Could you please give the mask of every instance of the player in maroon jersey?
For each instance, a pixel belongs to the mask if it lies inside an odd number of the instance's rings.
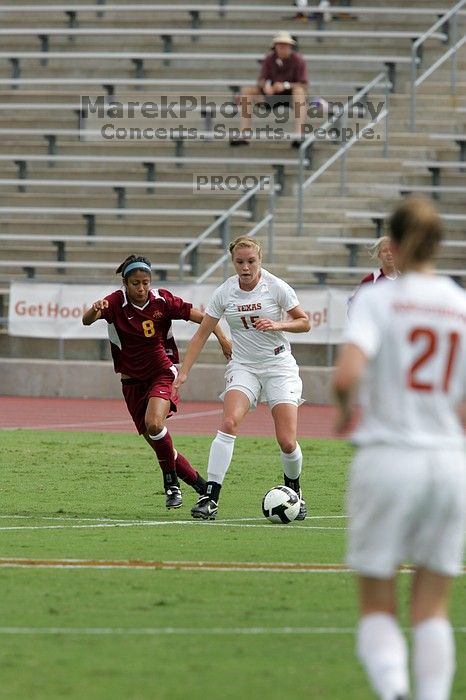
[[[380,268],[370,273],[360,281],[360,285],[377,282],[382,279],[386,278],[392,280],[396,279],[400,274],[395,264],[389,236],[382,236],[372,247],[371,258],[380,262]]]
[[[204,313],[164,289],[151,289],[151,263],[146,257],[131,255],[118,268],[116,272],[122,275],[124,287],[95,302],[84,314],[82,320],[84,325],[90,325],[100,319],[106,320],[115,372],[121,374],[123,396],[137,429],[155,452],[163,474],[167,508],[178,508],[183,504],[178,476],[200,494],[204,493],[206,482],[190,464],[185,457],[174,449],[171,437],[165,424],[168,417],[177,410],[177,400],[171,397],[172,382],[177,375],[177,370],[173,363],[178,361],[178,352],[171,330],[171,321],[177,319],[201,323]],[[224,354],[229,360],[231,353],[231,344],[219,327],[214,332],[220,343]]]
[[[389,236],[381,236],[371,247],[371,259],[379,261],[380,268],[373,271],[363,278],[348,300],[348,314],[352,304],[357,293],[365,284],[376,283],[382,280],[396,280],[400,275],[400,271],[397,269],[395,264]]]

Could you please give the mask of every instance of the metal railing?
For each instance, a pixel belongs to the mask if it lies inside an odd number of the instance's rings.
[[[303,218],[304,196],[305,190],[324,172],[337,160],[345,154],[347,150],[363,136],[371,128],[385,117],[385,137],[383,154],[385,158],[388,154],[389,123],[388,118],[388,96],[391,85],[386,72],[381,72],[350,98],[339,113],[329,118],[320,128],[320,132],[327,132],[339,122],[344,126],[348,115],[349,108],[354,106],[367,95],[370,90],[381,85],[385,91],[385,109],[379,113],[377,117],[356,133],[332,156],[315,172],[305,180],[304,176],[305,164],[309,157],[309,150],[315,142],[319,140],[314,133],[304,140],[299,149],[297,195],[297,235],[302,235],[303,229]],[[346,157],[342,161],[340,177],[340,190],[342,194],[346,186]]]
[[[201,283],[224,263],[224,279],[227,275],[227,263],[229,255],[228,248],[230,240],[230,227],[232,215],[244,205],[248,206],[250,211],[254,211],[256,198],[259,191],[266,191],[268,195],[268,211],[247,235],[252,237],[268,225],[268,259],[273,260],[273,243],[274,231],[273,226],[275,206],[275,194],[277,187],[272,176],[261,176],[260,180],[254,187],[250,189],[234,204],[227,210],[182,251],[179,257],[179,281],[183,282],[187,257],[197,256],[199,248],[204,240],[217,230],[222,240],[223,254],[205,272],[196,279],[197,284]]]
[[[452,62],[450,76],[450,95],[456,95],[456,58],[457,52],[466,41],[466,35],[456,42],[459,12],[466,4],[466,0],[461,0],[437,20],[423,35],[413,42],[411,52],[410,120],[410,131],[416,131],[416,90],[437,68],[450,58],[452,58]],[[419,58],[422,48],[423,43],[437,31],[441,27],[450,27],[448,32],[449,40],[451,47],[428,69],[418,78],[416,77]]]

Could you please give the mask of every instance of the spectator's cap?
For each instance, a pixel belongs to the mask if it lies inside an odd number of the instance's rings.
[[[280,43],[285,44],[294,45],[297,43],[296,42],[288,32],[283,31],[278,33],[273,37],[272,46],[275,46],[275,44]]]

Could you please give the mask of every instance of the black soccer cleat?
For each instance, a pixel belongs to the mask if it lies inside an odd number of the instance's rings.
[[[213,520],[215,519],[218,511],[218,506],[216,502],[207,496],[201,496],[195,506],[191,510],[191,514],[194,519]]]
[[[182,507],[182,496],[180,488],[177,486],[171,486],[166,488],[165,492],[166,496],[166,509],[176,509]]]

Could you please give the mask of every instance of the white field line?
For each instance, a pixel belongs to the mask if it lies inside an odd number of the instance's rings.
[[[57,516],[29,515],[0,514],[0,519],[18,519],[41,520],[68,521],[72,522],[81,521],[101,522],[120,523],[127,523],[142,522],[134,519],[122,518],[114,518],[100,517],[96,518],[77,516],[65,516],[67,515]],[[310,520],[341,519],[345,519],[349,516],[343,515],[314,515],[316,516],[307,515],[305,519]],[[263,521],[263,518],[233,518],[229,519],[223,519],[217,522],[242,522]]]
[[[201,411],[190,413],[176,414],[170,417],[170,421],[176,421],[185,419],[189,419],[207,416],[210,415],[217,415],[222,413],[223,408],[219,408],[217,409],[212,409],[205,411]]]
[[[99,636],[171,636],[175,635],[194,636],[205,636],[209,635],[222,636],[299,635],[342,635],[355,634],[355,628],[347,627],[281,627],[269,628],[265,627],[233,628],[174,628],[170,627],[152,628],[120,628],[96,627],[92,628],[66,627],[0,627],[0,635],[76,635]],[[466,627],[454,627],[454,633],[461,634],[466,633]]]
[[[120,420],[97,421],[93,420],[89,421],[70,423],[52,423],[30,426],[26,426],[21,423],[14,425],[1,427],[0,430],[13,430],[17,429],[32,430],[51,430],[59,428],[65,428],[69,429],[76,428],[84,428],[93,427],[95,431],[99,426],[103,426],[107,427],[121,425],[132,428],[134,423],[129,419],[118,419]],[[208,411],[202,411],[172,416],[171,420],[178,421],[220,414],[223,409],[213,409]]]
[[[291,627],[269,628],[264,627],[234,628],[174,628],[170,627],[152,628],[117,628],[97,627],[93,628],[65,627],[0,627],[0,635],[90,635],[94,636],[105,635],[115,635],[128,636],[132,635],[149,636],[162,636],[175,635],[198,636],[216,635],[221,636],[236,635],[298,635],[355,634],[354,628],[318,627]]]
[[[32,515],[12,515],[4,514],[0,515],[0,519],[7,520],[14,520],[18,519],[29,520],[41,520],[64,521],[76,522],[80,521],[103,522],[112,522],[116,523],[121,522],[135,522],[135,519],[120,518],[110,518],[102,517],[96,518],[76,516],[54,516]]]
[[[260,524],[237,522],[207,521],[183,520],[176,520],[174,521],[137,521],[131,522],[99,523],[76,525],[67,524],[61,525],[22,525],[0,526],[0,532],[5,531],[23,531],[46,530],[92,529],[107,528],[155,527],[170,526],[178,525],[185,526],[199,526],[233,528],[268,528],[272,527],[277,528],[287,528],[294,531],[303,530],[345,530],[345,526],[327,526],[301,525],[293,528],[286,524],[272,524],[268,523]]]
[[[265,522],[263,518],[236,518],[213,521],[175,520],[137,520],[101,518],[89,518],[58,516],[41,516],[1,515],[0,519],[45,520],[58,521],[63,524],[51,525],[0,525],[0,531],[13,531],[89,529],[128,527],[151,527],[181,525],[196,526],[227,527],[255,528],[288,527],[284,524],[272,524]],[[301,525],[299,529],[326,530],[344,530],[346,526],[308,525]],[[314,520],[343,519],[347,516],[332,516],[309,516],[308,520]]]
[[[52,423],[29,426],[18,423],[18,424],[5,427],[6,426],[1,427],[2,431],[19,429],[24,430],[51,430],[63,428],[71,429],[74,428],[85,428],[94,426],[94,430],[97,431],[97,426],[107,426],[105,427],[121,425],[131,428],[133,425],[130,419],[124,419],[126,420],[90,421],[75,423]]]

